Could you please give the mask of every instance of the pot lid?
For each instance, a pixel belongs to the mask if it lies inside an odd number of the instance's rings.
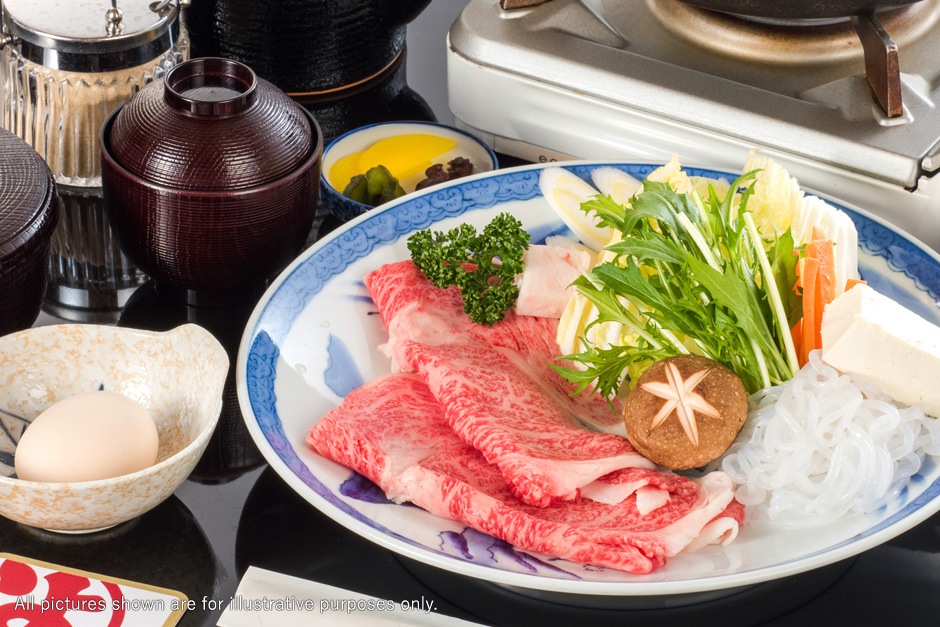
[[[23,56],[35,63],[54,69],[81,72],[114,71],[136,66],[159,57],[173,46],[179,35],[179,0],[0,0],[4,15],[3,31],[10,35]]]
[[[55,188],[51,172],[37,152],[17,136],[0,128],[0,263],[27,243],[40,231],[45,232],[55,224]]]
[[[172,188],[205,191],[229,191],[252,188],[272,182],[293,172],[305,162],[318,145],[319,133],[305,111],[277,87],[258,77],[244,64],[223,58],[197,58],[177,65],[161,80],[147,85],[114,114],[103,130],[102,147],[125,169],[148,182]]]

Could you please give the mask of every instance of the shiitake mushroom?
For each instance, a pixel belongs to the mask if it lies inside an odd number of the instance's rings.
[[[673,470],[698,468],[718,458],[731,446],[743,426],[748,414],[747,395],[741,379],[730,369],[709,358],[697,355],[681,355],[657,361],[637,380],[624,405],[625,426],[630,442],[638,452],[655,463]]]

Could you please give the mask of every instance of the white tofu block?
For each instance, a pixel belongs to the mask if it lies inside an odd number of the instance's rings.
[[[895,400],[906,405],[923,404],[927,413],[934,416],[940,416],[940,328],[866,285],[861,284],[842,294],[826,307],[821,330],[822,342],[822,359],[828,364],[841,372],[862,375]]]

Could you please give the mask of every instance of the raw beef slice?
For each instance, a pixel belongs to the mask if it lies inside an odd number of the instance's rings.
[[[365,284],[389,332],[389,341],[385,348],[393,363],[393,371],[414,369],[400,359],[399,344],[404,341],[415,341],[430,345],[469,341],[507,348],[542,357],[546,363],[557,354],[555,339],[557,320],[530,316],[518,316],[512,311],[507,312],[503,320],[490,327],[473,323],[462,308],[462,299],[456,287],[441,289],[433,286],[410,260],[385,265],[365,277]]]
[[[428,346],[414,342],[403,344],[403,351],[424,378],[443,411],[447,421],[460,438],[480,451],[488,462],[497,466],[517,497],[531,505],[546,506],[557,500],[569,500],[578,497],[580,488],[617,469],[632,467],[654,468],[654,464],[640,454],[621,436],[595,432],[578,425],[579,418],[592,413],[610,412],[605,401],[593,395],[569,396],[560,384],[561,378],[543,362],[532,363],[515,351],[478,344],[451,344]]]
[[[613,504],[579,498],[542,508],[524,504],[509,491],[499,470],[453,433],[423,379],[410,373],[382,376],[350,394],[341,406],[329,413],[312,428],[306,442],[319,453],[361,473],[377,484],[395,502],[409,501],[434,514],[456,520],[522,548],[581,563],[597,565],[646,574],[683,549],[709,542],[729,543],[736,533],[741,511],[733,506],[733,485],[724,473],[711,473],[698,483],[670,473],[635,468],[618,471],[600,481],[654,487],[670,492],[669,502],[644,515],[637,509],[635,495]],[[697,542],[704,529],[706,533],[704,542]]]
[[[572,395],[576,389],[549,366],[560,356],[555,343],[557,323],[552,319],[520,316],[508,311],[506,318],[491,328],[473,323],[462,310],[459,292],[454,288],[444,290],[433,287],[409,260],[384,266],[367,276],[365,282],[389,331],[388,351],[398,369],[421,372],[458,436],[481,451],[488,462],[498,466],[516,495],[530,505],[545,506],[555,501],[577,498],[580,489],[608,472],[625,467],[653,467],[652,463],[637,453],[626,440],[620,409],[611,410],[605,400],[590,394]]]

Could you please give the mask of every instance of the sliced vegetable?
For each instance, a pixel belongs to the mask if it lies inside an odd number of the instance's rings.
[[[847,281],[846,286],[844,291],[848,291],[857,285],[862,284],[867,284],[866,280],[858,279],[851,279]]]
[[[432,160],[452,150],[456,145],[456,140],[429,134],[415,133],[384,138],[375,142],[362,151],[347,155],[334,163],[328,173],[329,182],[336,189],[343,189],[353,177],[363,174],[372,168],[382,165],[386,167],[395,179],[404,180],[432,166]]]
[[[651,172],[646,179],[655,182],[659,182],[668,184],[670,188],[678,193],[683,194],[690,192],[693,187],[690,178],[682,168],[679,161],[678,156],[674,154],[669,162]]]
[[[775,162],[752,151],[749,155],[744,167],[744,171],[758,170],[754,188],[754,193],[749,203],[749,207],[756,225],[762,234],[766,236],[784,232],[791,228],[791,222],[798,213],[803,202],[804,194],[797,181],[785,169]]]
[[[807,244],[820,237],[831,240],[834,247],[834,288],[837,293],[843,293],[848,280],[858,278],[858,237],[854,223],[848,215],[815,196],[806,196],[794,221],[793,232],[796,246]]]
[[[581,242],[593,251],[600,251],[610,243],[613,234],[610,229],[599,226],[595,217],[587,214],[580,209],[583,203],[599,195],[598,191],[575,174],[561,167],[545,168],[540,174],[539,187],[544,197],[556,213]]]
[[[822,347],[821,331],[823,314],[826,306],[834,300],[836,293],[835,267],[832,241],[824,237],[819,230],[813,229],[813,240],[804,247],[801,274],[803,313],[799,359],[801,368],[808,360],[808,356],[811,351]]]
[[[385,166],[379,165],[368,170],[365,174],[353,177],[344,190],[343,195],[362,203],[375,207],[405,195],[404,190],[396,179]]]
[[[791,338],[794,345],[798,351],[802,351],[802,317],[792,328],[791,331]],[[802,358],[799,359],[802,361]]]
[[[782,304],[785,311],[788,326],[793,327],[802,317],[802,296],[796,284],[798,280],[797,271],[799,260],[799,252],[794,249],[793,239],[789,231],[785,231],[781,236],[777,238],[770,252],[772,264],[772,270],[777,286],[777,290],[783,301]]]
[[[622,170],[611,166],[605,166],[594,169],[591,174],[592,180],[603,195],[611,197],[616,203],[627,206],[631,199],[638,191],[642,190],[642,182],[633,177]]]
[[[423,171],[432,164],[432,160],[454,148],[456,140],[429,134],[416,133],[385,138],[376,142],[361,154],[358,160],[359,173],[381,164],[385,165],[395,177],[401,180]]]
[[[565,312],[575,323],[566,327],[562,345],[571,347],[571,326],[589,324],[576,335],[585,348],[567,356],[577,367],[561,373],[584,389],[593,388],[607,396],[615,395],[624,381],[634,380],[650,362],[660,356],[690,352],[703,354],[729,367],[741,377],[748,392],[790,379],[804,362],[809,351],[819,347],[822,313],[826,305],[857,277],[857,235],[850,217],[814,196],[806,196],[786,170],[769,159],[751,156],[744,174],[733,183],[687,176],[675,158],[650,174],[640,191],[626,201],[600,195],[582,203],[582,210],[594,219],[592,227],[612,230],[612,236],[599,256],[601,263],[575,283],[584,303]],[[621,344],[598,342],[590,330],[616,324]],[[594,183],[612,192],[614,184],[600,176]]]
[[[813,240],[805,246],[804,253],[807,258],[811,257],[817,260],[820,278],[818,282],[821,299],[824,304],[830,303],[835,297],[835,268],[833,244],[831,240],[827,239],[814,229]]]
[[[808,360],[808,356],[811,351],[821,346],[820,324],[817,324],[817,308],[819,304],[817,297],[818,262],[815,258],[809,257],[804,259],[802,266],[801,277],[803,288],[803,314],[801,329],[801,346],[799,355],[800,365],[804,365]],[[821,315],[818,320],[821,323]]]
[[[336,190],[344,189],[352,178],[365,172],[364,170],[360,170],[358,164],[361,153],[353,153],[338,160],[329,170],[329,182]]]
[[[817,231],[821,236],[832,241],[835,247],[834,262],[834,286],[836,293],[844,292],[847,281],[858,277],[857,266],[858,241],[854,222],[847,214],[816,196],[804,194],[797,181],[782,167],[770,159],[752,151],[745,164],[744,171],[759,170],[749,208],[753,213],[754,221],[762,235],[766,237],[775,237],[789,228],[796,246],[802,246],[817,238],[813,232]]]

